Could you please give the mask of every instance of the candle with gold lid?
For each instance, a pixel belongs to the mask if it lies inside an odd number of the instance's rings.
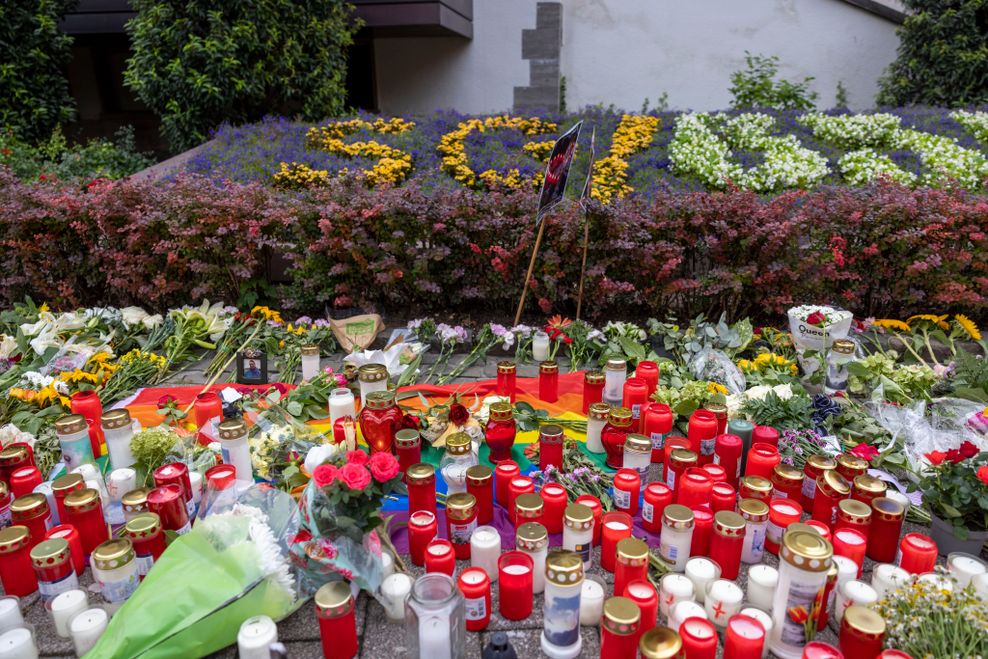
[[[817,487],[813,503],[811,514],[812,519],[832,527],[835,521],[837,505],[840,500],[847,498],[850,492],[850,483],[839,473],[835,470],[829,470],[822,473],[817,479]]]
[[[790,465],[780,463],[774,467],[771,480],[773,485],[773,490],[772,497],[777,498],[791,498],[799,500],[801,498],[804,475],[801,471]]]
[[[410,514],[417,511],[428,511],[435,514],[436,510],[436,482],[435,467],[428,463],[418,463],[406,469],[406,480],[408,491],[409,504],[408,509]]]
[[[301,345],[300,350],[302,378],[302,382],[309,382],[318,376],[320,364],[320,350],[319,345]]]
[[[602,401],[605,376],[603,372],[599,370],[590,370],[585,372],[584,377],[582,408],[582,413],[587,415],[591,405]]]
[[[667,506],[663,512],[663,526],[660,538],[660,554],[664,560],[672,564],[672,570],[676,572],[683,572],[687,561],[690,556],[690,548],[692,539],[694,522],[694,515],[691,510],[679,504],[672,504]]]
[[[552,551],[544,560],[544,623],[541,635],[541,644],[543,652],[552,659],[572,659],[580,655],[582,648],[582,640],[580,632],[580,603],[584,577],[582,557],[572,551]]]
[[[120,469],[133,466],[136,462],[131,449],[131,441],[133,437],[133,430],[132,419],[129,412],[125,407],[104,412],[101,417],[101,424],[106,442],[112,469]]]
[[[640,624],[640,612],[638,607],[631,599],[621,596],[609,598],[605,603],[601,625],[601,648],[600,655],[601,659],[626,659],[633,656],[637,650],[637,631]]]
[[[123,604],[137,588],[140,582],[134,549],[129,538],[115,538],[102,543],[93,551],[91,561],[93,575],[111,612]]]
[[[511,451],[516,439],[517,429],[512,404],[501,400],[491,404],[489,408],[489,419],[485,429],[485,440],[489,449],[489,460],[494,464],[511,459]]]
[[[802,485],[802,503],[804,510],[811,511],[816,492],[816,480],[824,471],[836,470],[836,461],[832,458],[826,455],[820,454],[809,455],[805,462],[803,470],[804,474],[804,479]]]
[[[467,492],[475,497],[477,506],[477,525],[489,524],[493,517],[493,470],[485,465],[475,465],[467,469],[466,476],[466,482]]]
[[[641,539],[629,537],[620,540],[617,544],[616,551],[616,558],[614,574],[614,593],[623,595],[628,584],[634,581],[647,579],[649,556],[648,545]]]
[[[52,481],[52,495],[55,501],[55,506],[59,522],[64,524],[64,517],[65,513],[64,504],[64,499],[67,494],[71,492],[85,487],[84,479],[82,475],[77,473],[69,473],[61,476]]]
[[[677,659],[683,656],[682,640],[677,632],[667,627],[655,627],[642,634],[639,643],[639,652],[642,659]]]
[[[615,469],[622,467],[624,451],[624,444],[628,436],[632,431],[632,413],[630,409],[624,407],[616,406],[609,409],[608,421],[601,433],[601,441],[607,456],[606,461],[608,467]]]
[[[138,575],[142,578],[149,572],[154,563],[165,550],[165,539],[159,515],[152,513],[142,513],[134,517],[125,524],[125,533],[132,543],[135,551],[135,558],[138,568]]]
[[[138,515],[148,512],[147,503],[147,495],[149,490],[143,488],[139,488],[130,491],[123,495],[121,499],[125,519],[129,521]]]
[[[245,421],[241,418],[222,420],[218,426],[219,440],[223,462],[234,466],[236,470],[236,479],[241,481],[253,482],[253,475],[250,451],[247,440],[247,430]]]
[[[838,502],[834,527],[835,533],[838,529],[845,528],[852,528],[859,531],[867,537],[869,533],[869,527],[871,522],[872,510],[869,504],[855,499],[845,499]]]
[[[516,549],[527,554],[532,558],[533,566],[533,593],[537,594],[543,592],[545,588],[545,578],[547,551],[549,540],[547,531],[542,524],[535,522],[526,522],[519,526],[516,535]]]
[[[497,395],[503,397],[509,398],[511,403],[515,403],[517,392],[516,384],[517,374],[517,368],[515,363],[508,360],[497,362]]]
[[[840,627],[839,641],[841,650],[847,658],[858,658],[875,657],[881,652],[886,631],[886,623],[883,617],[875,611],[864,606],[851,606],[844,612]]]
[[[764,555],[769,515],[769,506],[763,501],[755,499],[742,499],[739,505],[739,512],[744,519],[746,525],[743,543],[741,559],[746,564],[760,563]]]
[[[622,358],[609,358],[606,364],[604,372],[605,376],[605,382],[602,394],[602,401],[614,406],[618,406],[622,403],[624,384],[627,378],[627,361]]]
[[[37,578],[39,591],[46,609],[50,609],[52,600],[60,593],[78,588],[79,582],[72,563],[68,541],[63,538],[52,538],[43,541],[34,546],[30,552],[31,562]]]
[[[349,584],[344,581],[333,581],[321,586],[314,598],[324,658],[330,659],[352,659],[359,651],[355,618],[355,602]]]
[[[870,505],[871,501],[876,498],[885,496],[888,488],[887,484],[878,478],[866,474],[856,476],[852,482],[852,487],[851,498],[865,503]]]
[[[13,525],[21,525],[29,529],[30,534],[29,545],[33,546],[44,539],[51,525],[51,513],[47,498],[43,493],[30,493],[14,499],[10,505],[11,520]]]
[[[382,364],[372,363],[365,364],[358,368],[357,377],[359,384],[361,403],[362,406],[367,404],[368,397],[370,393],[384,391],[388,390],[388,371],[386,366]]]
[[[849,482],[862,475],[866,475],[868,467],[868,461],[849,453],[844,453],[837,456],[836,463],[836,471],[844,477]]]
[[[594,529],[594,517],[592,509],[586,505],[574,503],[567,506],[564,513],[563,548],[575,552],[580,555],[584,563],[584,568],[589,569],[591,561]]]
[[[767,504],[770,502],[774,488],[772,482],[768,479],[760,476],[750,475],[742,478],[740,482],[739,495],[740,500],[745,498],[757,499]]]
[[[32,566],[30,554],[31,548],[31,534],[27,527],[19,525],[14,525],[0,531],[0,578],[5,594],[20,597],[24,597],[38,591],[38,582]]]
[[[466,432],[457,432],[448,436],[446,440],[445,452],[440,461],[440,471],[447,486],[447,494],[459,492],[466,492],[466,472],[472,466],[478,464],[477,458],[472,449],[472,440]]]
[[[831,544],[816,533],[803,531],[793,531],[791,526],[784,535],[780,549],[779,578],[773,602],[773,627],[771,631],[770,650],[782,659],[800,659],[803,647],[815,637],[814,626],[804,624],[813,616],[814,603],[823,596],[830,569],[833,550]]]
[[[602,442],[602,432],[608,422],[611,406],[603,402],[595,402],[590,405],[587,414],[586,450],[595,453],[601,453],[605,452],[605,448]]]
[[[470,559],[470,539],[473,532],[477,527],[477,513],[476,498],[468,493],[455,493],[448,496],[446,500],[446,523],[447,537],[452,544],[457,559],[466,560]]]
[[[62,453],[62,459],[68,472],[83,464],[97,464],[93,452],[93,443],[90,436],[90,428],[87,419],[80,414],[68,414],[55,421],[55,430]],[[0,454],[0,462],[6,461],[6,450]]]

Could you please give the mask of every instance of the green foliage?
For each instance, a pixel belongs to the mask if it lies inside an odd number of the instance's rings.
[[[342,113],[345,109],[346,52],[358,24],[345,0],[236,0],[219,4],[202,0],[177,3],[166,0],[135,0],[132,4],[139,14],[127,25],[134,53],[125,72],[125,83],[162,118],[162,132],[174,149],[188,148],[204,141],[211,130],[224,121],[236,123],[257,119],[267,114],[298,115],[313,121]]]
[[[838,109],[847,109],[849,104],[847,90],[842,81],[839,80],[836,87],[835,98],[835,103],[834,107]]]
[[[66,181],[87,182],[97,178],[120,179],[154,164],[153,158],[136,150],[133,132],[129,127],[120,129],[116,134],[114,140],[94,139],[85,144],[69,145],[60,128],[56,128],[47,139],[33,145],[20,139],[10,130],[0,135],[0,165],[7,165],[21,180],[34,180],[41,176]]]
[[[979,105],[988,102],[988,0],[903,0],[909,14],[898,31],[900,42],[897,59],[891,64],[880,81],[879,105],[923,105],[956,107],[968,105]]]
[[[76,0],[37,0],[33,3],[22,0],[6,0],[0,4],[0,128],[7,128],[23,140],[39,139],[48,134],[59,125],[72,119],[74,115],[74,103],[68,91],[68,82],[63,72],[69,62],[72,39],[59,30],[58,24],[62,16],[76,4]]]
[[[773,426],[779,430],[792,429],[797,430],[812,427],[812,415],[814,411],[812,400],[804,394],[796,393],[787,399],[782,399],[775,391],[770,391],[761,399],[751,398],[745,401],[741,409],[755,424]]]
[[[955,369],[951,377],[952,395],[978,402],[988,403],[988,360],[980,356],[976,356],[963,350],[959,350],[955,357]]]
[[[745,57],[747,69],[736,71],[731,74],[731,86],[729,90],[733,97],[732,108],[771,108],[779,110],[793,109],[808,110],[814,108],[818,94],[808,88],[814,77],[805,77],[802,82],[794,82],[786,80],[775,80],[779,66],[779,58],[775,56],[768,57],[760,55],[753,55],[747,51]]]
[[[988,452],[981,452],[967,459],[959,459],[955,462],[948,458],[925,473],[917,486],[923,492],[923,502],[926,507],[943,520],[954,527],[954,534],[961,539],[966,539],[969,531],[981,532],[988,529],[988,488],[979,478],[977,473],[979,469],[988,464]]]

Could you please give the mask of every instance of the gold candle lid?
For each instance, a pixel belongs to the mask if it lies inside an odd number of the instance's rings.
[[[694,523],[694,513],[687,507],[680,504],[670,504],[665,507],[663,514],[663,522],[672,528],[677,529],[687,529],[693,527]]]
[[[817,486],[821,493],[829,498],[840,497],[846,497],[850,492],[850,485],[846,479],[839,473],[835,470],[827,470],[817,477]]]
[[[52,491],[55,497],[63,496],[71,491],[84,488],[84,479],[82,475],[77,473],[70,473],[56,478],[52,483]]]
[[[843,453],[837,456],[837,466],[852,472],[865,472],[868,467],[868,462],[863,459],[851,454]]]
[[[450,455],[465,455],[469,453],[471,449],[471,438],[466,432],[458,432],[450,435],[446,441],[446,453]]]
[[[513,408],[510,402],[499,401],[491,404],[489,408],[490,414],[490,419],[493,421],[507,421],[513,419]]]
[[[558,372],[558,362],[552,360],[541,361],[539,367],[541,373],[553,373]]]
[[[435,467],[428,463],[417,463],[408,467],[406,471],[406,477],[408,481],[419,481],[423,483],[435,478]]]
[[[162,530],[162,527],[159,515],[151,511],[146,513],[142,513],[134,517],[125,524],[125,532],[131,540],[142,540],[154,537]]]
[[[573,551],[557,550],[549,553],[546,558],[545,573],[546,580],[554,584],[562,586],[570,586],[582,583],[584,575],[582,557]]]
[[[564,434],[563,429],[561,426],[554,424],[547,424],[540,427],[539,432],[539,442],[551,445],[555,445],[562,444],[564,440]]]
[[[448,496],[446,500],[446,511],[450,519],[454,519],[461,520],[469,518],[473,513],[477,502],[474,495],[467,493],[455,493]]]
[[[627,360],[620,358],[610,358],[606,363],[605,369],[611,371],[621,371],[626,373],[627,367]]]
[[[741,489],[747,488],[750,491],[769,495],[773,489],[772,482],[763,477],[751,475],[753,476],[746,476],[741,479]]]
[[[703,409],[712,412],[716,414],[727,414],[727,407],[726,403],[721,402],[717,401],[709,401],[703,405]]]
[[[546,529],[542,524],[535,522],[527,522],[519,525],[516,535],[516,548],[520,550],[531,552],[538,552],[548,546],[548,534]]]
[[[722,510],[715,513],[713,527],[714,532],[720,535],[728,537],[743,537],[746,529],[746,523],[744,518],[737,513],[727,510]]]
[[[13,553],[23,548],[29,544],[30,540],[30,534],[29,530],[26,526],[18,525],[13,525],[0,531],[0,554]]]
[[[132,421],[129,412],[125,407],[104,412],[101,416],[101,424],[104,429],[115,429],[130,426]]]
[[[138,488],[125,493],[121,499],[121,502],[125,509],[131,509],[138,508],[142,509],[146,507],[147,495],[149,490],[144,488]]]
[[[791,485],[797,482],[801,482],[803,480],[804,476],[803,472],[792,466],[780,463],[773,468],[773,481],[782,482],[786,482]]]
[[[686,467],[697,463],[698,458],[697,454],[692,451],[687,449],[677,448],[670,453],[670,469],[672,464],[676,464],[685,468]]]
[[[544,506],[544,502],[540,494],[536,493],[525,493],[517,496],[515,500],[515,507],[516,515],[527,518],[537,517],[542,514]]]
[[[314,356],[318,357],[320,354],[320,346],[313,344],[305,345],[300,347],[300,354],[303,356]]]
[[[589,370],[585,372],[584,379],[585,383],[593,385],[599,385],[605,383],[605,376],[603,372],[599,370]]]
[[[517,369],[515,362],[508,360],[504,360],[497,363],[497,372],[507,374],[516,373]]]
[[[882,616],[874,610],[862,605],[852,605],[844,611],[841,627],[846,627],[857,636],[873,640],[879,640],[886,633],[886,622]]]
[[[866,474],[862,474],[855,477],[852,482],[852,489],[856,491],[864,492],[874,496],[883,496],[887,490],[887,485],[883,480]]]
[[[44,494],[32,492],[21,496],[13,500],[10,505],[10,511],[14,519],[28,519],[48,513],[49,509],[47,498]]]
[[[619,596],[608,599],[604,605],[602,624],[612,633],[623,636],[627,636],[636,632],[639,626],[640,618],[640,609],[631,599]]]
[[[837,354],[850,355],[854,353],[855,347],[855,343],[848,339],[836,339],[831,346],[831,350]]]
[[[395,446],[403,448],[412,448],[419,445],[421,440],[419,432],[414,429],[405,428],[397,431],[395,434]]]
[[[651,440],[643,435],[639,434],[629,434],[626,439],[624,446],[625,449],[636,453],[651,453],[652,447]]]
[[[246,435],[247,430],[245,421],[241,418],[238,418],[221,421],[218,425],[218,433],[220,439],[231,440],[236,440]]]
[[[617,544],[617,561],[626,565],[637,566],[646,564],[648,562],[649,550],[647,544],[642,540],[632,537],[628,537],[620,540]]]
[[[348,614],[356,607],[349,584],[344,581],[332,581],[319,588],[314,597],[318,617],[325,618],[337,618]]]
[[[91,556],[91,562],[97,568],[103,570],[112,570],[123,566],[129,562],[134,561],[135,555],[130,538],[116,538],[104,542],[94,549]]]
[[[27,446],[22,446],[12,445],[0,451],[0,464],[6,465],[9,464],[16,465],[29,459],[29,452]]]
[[[588,408],[588,417],[597,420],[607,421],[608,419],[611,408],[609,404],[602,402],[594,402]]]
[[[623,407],[612,407],[609,412],[608,423],[616,427],[627,427],[631,425],[632,421],[632,412],[629,408]]]
[[[377,382],[386,380],[388,377],[388,370],[383,364],[366,364],[358,368],[357,375],[360,382]]]
[[[99,492],[91,488],[84,488],[69,493],[63,500],[66,510],[72,510],[76,512],[84,512],[94,508],[100,504]]]
[[[813,572],[826,572],[830,569],[833,552],[831,543],[824,539],[817,533],[790,531],[784,534],[780,554],[781,558],[798,568]]]
[[[871,517],[871,508],[867,503],[852,499],[845,499],[838,502],[838,514],[850,522],[863,525],[867,525],[870,521]]]
[[[370,392],[366,394],[365,399],[366,407],[370,409],[387,409],[395,406],[395,392],[391,390],[383,390]]]
[[[475,465],[467,469],[466,474],[467,484],[480,487],[489,486],[493,476],[493,469],[484,465]]]
[[[62,435],[72,434],[84,430],[88,430],[88,423],[85,417],[79,414],[71,414],[60,417],[54,424],[56,433]]]
[[[589,507],[582,504],[572,503],[566,506],[564,513],[564,521],[566,525],[575,530],[583,530],[592,528],[594,520],[593,517],[593,510]]]
[[[801,522],[795,522],[784,528],[784,533],[797,532],[808,532],[820,535],[820,530],[812,525]]]
[[[883,521],[898,521],[904,519],[905,510],[904,506],[899,502],[889,497],[877,497],[871,501],[874,518]]]
[[[750,498],[745,498],[740,501],[739,506],[739,510],[742,517],[746,520],[754,522],[761,522],[767,520],[769,516],[769,506],[762,500]]]
[[[31,549],[30,554],[32,565],[37,568],[43,568],[55,566],[67,561],[70,559],[70,551],[68,541],[64,538],[56,537],[41,541]]]
[[[836,469],[836,461],[832,458],[826,455],[820,454],[812,454],[806,460],[806,464],[820,471],[823,471]]]
[[[676,659],[682,656],[682,641],[678,633],[667,627],[654,627],[643,634],[639,643],[639,651],[642,659]]]

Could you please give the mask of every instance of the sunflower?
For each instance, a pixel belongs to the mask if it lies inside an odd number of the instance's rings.
[[[954,320],[973,341],[980,341],[982,337],[980,330],[972,320],[966,316],[961,314],[954,314]]]
[[[872,324],[873,326],[878,327],[906,332],[910,332],[911,330],[910,326],[905,322],[895,319],[875,319]]]
[[[944,330],[948,330],[950,326],[946,321],[948,314],[938,316],[933,314],[920,314],[909,317],[906,322],[907,324],[912,325],[914,321],[925,321],[933,324]]]
[[[714,382],[709,382],[707,386],[707,392],[713,394],[720,394],[727,395],[728,391],[726,387],[718,383]]]

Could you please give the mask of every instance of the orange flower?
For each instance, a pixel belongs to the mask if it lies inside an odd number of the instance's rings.
[[[558,314],[549,318],[548,322],[548,326],[557,329],[561,329],[566,327],[572,324],[571,320],[567,318],[563,318]]]

